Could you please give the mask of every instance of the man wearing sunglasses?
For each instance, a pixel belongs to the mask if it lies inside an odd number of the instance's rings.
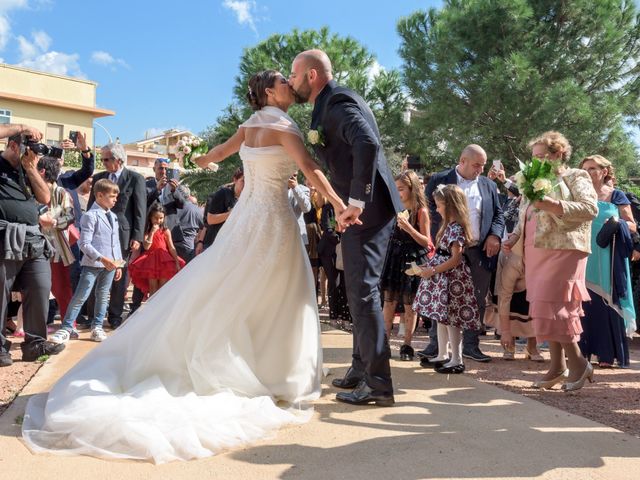
[[[124,147],[119,143],[110,143],[101,149],[101,158],[105,171],[95,174],[93,178],[94,185],[98,180],[105,178],[110,180],[117,184],[120,190],[117,201],[111,211],[116,214],[120,229],[120,242],[122,250],[122,258],[128,259],[132,252],[139,250],[143,237],[147,206],[145,183],[143,176],[125,167],[127,157]],[[119,281],[113,283],[108,311],[108,321],[112,328],[117,328],[122,323],[124,303],[129,277],[125,273]],[[92,190],[87,208],[91,208],[95,198]],[[88,312],[92,311],[90,304]]]

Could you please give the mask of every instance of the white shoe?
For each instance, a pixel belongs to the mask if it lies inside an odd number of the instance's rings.
[[[65,329],[58,329],[54,334],[49,337],[49,341],[55,344],[66,344],[69,340],[71,335],[69,331]]]
[[[107,336],[102,328],[103,327],[96,327],[92,329],[91,336],[91,340],[97,342],[101,342],[107,338]]]

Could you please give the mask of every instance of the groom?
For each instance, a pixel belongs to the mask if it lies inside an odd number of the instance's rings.
[[[396,213],[403,208],[380,144],[380,137],[373,113],[361,97],[353,91],[337,85],[332,79],[332,65],[326,53],[320,50],[309,50],[299,54],[294,60],[289,82],[298,103],[314,103],[309,140],[318,155],[328,167],[332,185],[348,206],[338,219],[339,224],[350,227],[343,234],[341,242],[344,262],[345,282],[350,311],[353,318],[353,353],[352,364],[344,378],[332,381],[334,386],[354,391],[337,393],[336,400],[353,404],[375,404],[381,406],[394,405],[393,389],[389,362],[390,350],[384,327],[379,286],[389,241],[395,222]]]

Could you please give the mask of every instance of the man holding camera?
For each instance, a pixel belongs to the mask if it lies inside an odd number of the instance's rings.
[[[42,137],[28,127],[2,131],[14,133],[9,139],[6,151],[0,152],[0,238],[2,249],[0,256],[0,280],[3,286],[0,292],[0,366],[8,366],[12,364],[10,353],[11,344],[5,336],[5,322],[12,289],[21,291],[23,298],[25,340],[21,345],[23,361],[34,361],[44,355],[56,354],[64,349],[64,345],[56,345],[46,340],[47,334],[46,323],[51,285],[51,273],[49,259],[52,254],[52,247],[41,232],[39,226],[39,218],[42,213],[40,205],[47,205],[50,200],[49,188],[37,171],[38,156],[35,152],[48,147],[33,141]]]

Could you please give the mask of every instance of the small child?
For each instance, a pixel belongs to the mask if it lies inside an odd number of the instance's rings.
[[[159,203],[155,203],[149,208],[145,227],[144,246],[145,251],[137,258],[130,263],[129,270],[133,284],[143,292],[152,295],[167,282],[185,265],[185,261],[178,256],[171,237],[171,232],[165,225],[165,210]]]
[[[462,252],[472,237],[467,202],[464,193],[457,185],[440,185],[433,194],[437,211],[442,218],[442,223],[436,237],[436,254],[426,265],[421,267],[421,282],[413,306],[417,312],[437,322],[438,346],[439,357],[430,360],[425,358],[421,360],[421,366],[433,366],[438,373],[463,373],[465,369],[462,359],[462,330],[478,330],[481,326],[470,268]],[[447,341],[451,346],[451,358],[447,359]]]
[[[81,218],[81,233],[78,245],[84,255],[81,262],[81,274],[75,291],[63,320],[61,329],[54,333],[50,339],[54,343],[60,344],[65,343],[71,338],[77,338],[78,334],[73,325],[76,318],[95,284],[95,315],[92,323],[91,340],[98,342],[104,341],[107,337],[102,327],[108,306],[110,289],[114,278],[117,282],[122,276],[122,268],[123,263],[119,238],[119,230],[117,217],[110,210],[115,205],[119,192],[118,185],[107,179],[100,179],[94,186],[95,203]]]

